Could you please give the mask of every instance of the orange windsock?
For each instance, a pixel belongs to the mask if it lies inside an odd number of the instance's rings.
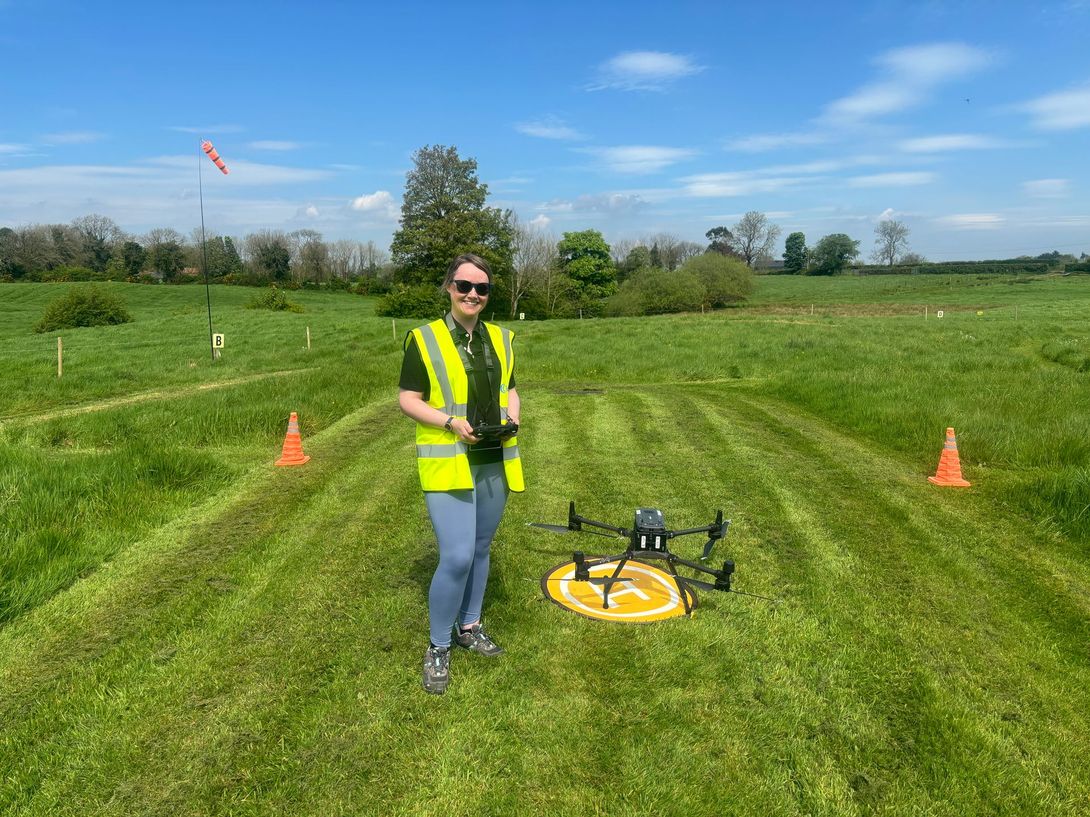
[[[281,458],[275,461],[275,466],[288,466],[303,465],[311,458],[303,453],[297,413],[291,412],[287,431],[283,445]]]
[[[201,148],[221,171],[226,175],[230,172],[210,141],[205,140],[201,145]]]
[[[946,438],[935,476],[928,477],[929,482],[936,485],[958,487],[968,487],[972,484],[962,477],[954,428],[946,428]]]

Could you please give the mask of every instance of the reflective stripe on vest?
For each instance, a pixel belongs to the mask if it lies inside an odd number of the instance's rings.
[[[467,418],[468,378],[444,318],[412,330],[431,385],[427,404],[461,420]],[[451,431],[418,423],[416,433],[418,471],[424,491],[472,490],[473,481],[466,453],[468,446]],[[513,365],[512,331],[481,322],[488,332],[499,361],[501,376],[499,403],[501,422],[509,420],[509,386]],[[524,480],[516,437],[511,437],[502,442],[504,471],[509,490],[519,492],[524,491]]]

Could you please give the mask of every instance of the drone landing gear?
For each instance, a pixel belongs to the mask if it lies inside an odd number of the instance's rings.
[[[575,565],[574,581],[584,581],[603,586],[603,609],[609,609],[609,594],[615,583],[635,580],[620,575],[629,561],[650,565],[651,560],[665,561],[667,570],[674,580],[687,617],[691,617],[692,613],[688,590],[690,585],[704,589],[731,592],[731,576],[735,569],[734,561],[726,560],[721,569],[715,570],[698,563],[683,559],[668,551],[635,551],[631,549],[622,554],[587,560],[583,551],[576,551],[572,554]],[[715,577],[714,583],[695,579],[680,575],[677,570],[678,564]],[[593,577],[589,569],[614,562],[618,564],[609,577]]]

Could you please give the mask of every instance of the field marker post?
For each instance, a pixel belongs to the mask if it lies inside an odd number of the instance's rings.
[[[392,336],[396,344],[397,339],[396,324],[396,318],[391,318],[392,328]]]
[[[811,311],[810,315],[813,316],[814,314],[814,304],[812,304],[811,307]]]
[[[63,365],[63,349],[62,338],[58,335],[57,342],[57,358],[58,362],[57,375],[58,378],[62,377]]]
[[[308,351],[311,349],[311,345],[310,330],[308,325],[306,328],[307,347]]]

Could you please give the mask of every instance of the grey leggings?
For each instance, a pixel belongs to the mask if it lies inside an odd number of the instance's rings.
[[[452,628],[456,618],[459,624],[472,623],[480,618],[489,568],[490,545],[501,518],[508,492],[502,463],[470,465],[474,481],[474,490],[424,492],[425,501],[438,542],[439,563],[430,585],[429,598],[430,638],[433,645],[443,647],[450,645]]]

